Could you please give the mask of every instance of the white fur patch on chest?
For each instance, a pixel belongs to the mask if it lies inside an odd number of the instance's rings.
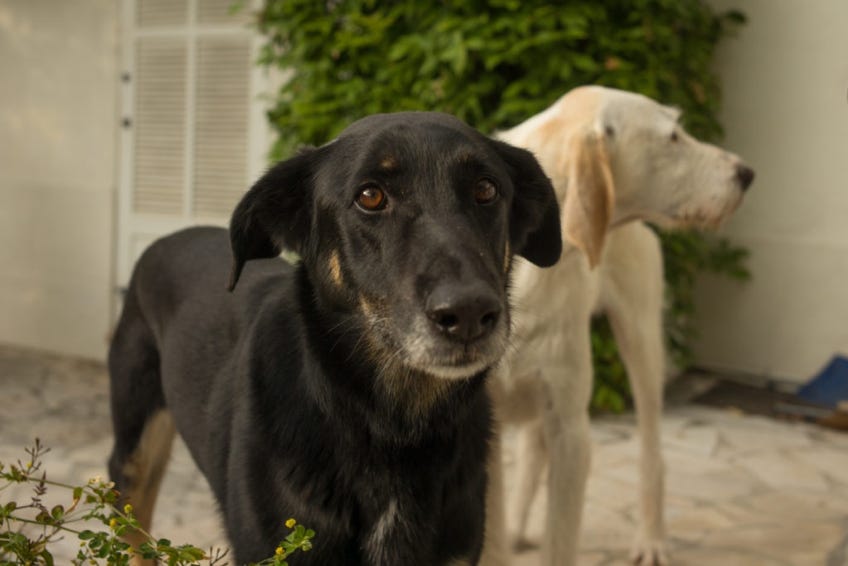
[[[385,543],[386,537],[397,524],[399,520],[398,504],[396,499],[392,498],[389,502],[386,509],[380,517],[377,522],[373,532],[369,538],[369,548],[374,549],[380,549]]]

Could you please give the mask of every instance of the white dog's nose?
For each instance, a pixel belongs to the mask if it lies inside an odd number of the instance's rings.
[[[755,174],[754,170],[747,166],[742,164],[738,164],[736,170],[736,178],[739,183],[740,187],[742,191],[746,191],[749,187],[753,181]]]

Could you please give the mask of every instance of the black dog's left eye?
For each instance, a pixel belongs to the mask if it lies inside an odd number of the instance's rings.
[[[498,193],[497,188],[494,183],[487,179],[481,179],[476,183],[473,194],[475,201],[479,204],[488,204],[496,200]]]
[[[361,188],[355,199],[356,204],[363,210],[369,212],[375,212],[384,209],[386,205],[386,196],[383,190],[376,186],[370,184]]]

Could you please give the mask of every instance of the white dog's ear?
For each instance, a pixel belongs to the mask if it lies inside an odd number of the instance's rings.
[[[574,134],[565,157],[568,162],[568,182],[562,216],[562,226],[565,237],[574,245],[585,253],[592,269],[599,263],[607,230],[612,217],[615,201],[614,186],[604,134],[589,128],[586,132]]]

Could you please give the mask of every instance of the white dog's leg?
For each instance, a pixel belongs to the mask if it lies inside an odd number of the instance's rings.
[[[631,229],[630,248],[638,248],[639,265],[621,263],[628,269],[619,271],[614,279],[607,307],[607,311],[620,352],[628,372],[635,404],[640,442],[640,522],[631,557],[634,563],[645,566],[667,564],[667,559],[664,550],[664,465],[661,451],[660,424],[662,414],[665,355],[662,321],[663,287],[662,258],[657,239],[646,227],[637,225]]]
[[[544,436],[544,430],[542,421],[538,419],[523,426],[519,427],[516,454],[516,471],[517,485],[509,507],[517,514],[517,525],[513,545],[514,549],[519,551],[534,546],[527,537],[527,526],[532,505],[542,476],[547,464],[547,453]]]
[[[550,456],[549,481],[548,518],[542,554],[544,566],[572,566],[576,561],[579,533],[587,478],[590,464],[591,444],[588,405],[592,388],[592,370],[588,320],[590,315],[586,312],[585,324],[576,325],[568,331],[570,335],[564,343],[560,361],[555,365],[556,373],[550,370],[544,371],[543,376],[549,392],[544,396],[545,406],[543,410],[546,445]]]
[[[548,518],[544,544],[542,564],[546,566],[572,566],[576,561],[579,533],[587,478],[590,464],[591,444],[588,413],[584,407],[581,414],[571,419],[562,419],[560,415],[551,412],[546,415],[546,431],[550,457]]]
[[[663,548],[664,528],[663,514],[664,498],[664,469],[660,440],[660,422],[662,411],[663,379],[663,364],[664,350],[662,346],[661,322],[658,317],[643,313],[631,313],[620,316],[618,323],[613,323],[620,351],[628,371],[635,404],[640,444],[640,508],[641,512],[639,530],[633,547],[632,558],[635,563],[643,565],[666,564]]]

